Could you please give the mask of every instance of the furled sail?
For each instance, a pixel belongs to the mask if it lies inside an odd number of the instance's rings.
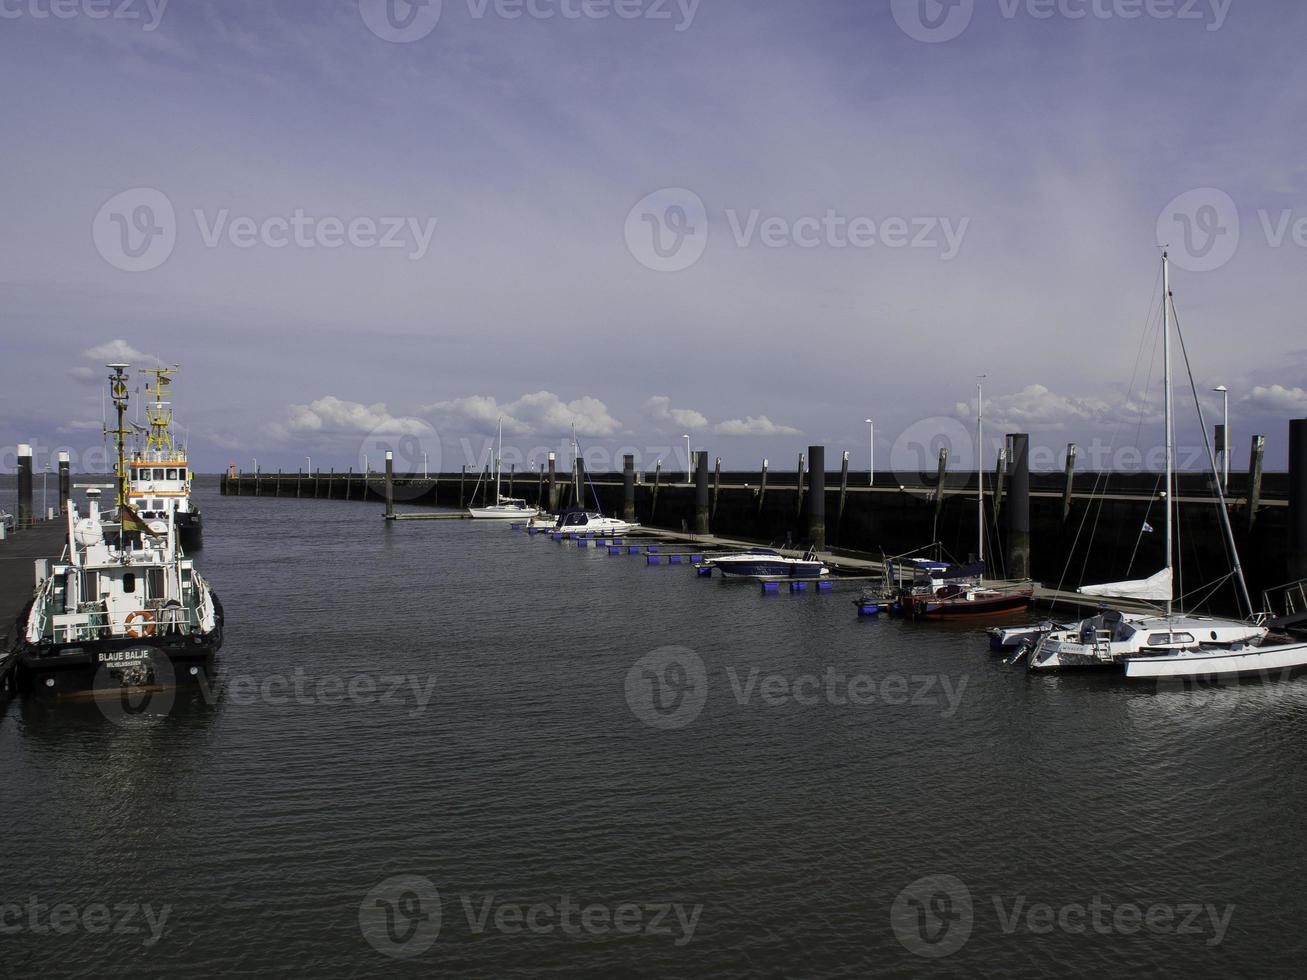
[[[1164,602],[1172,598],[1173,578],[1171,569],[1163,569],[1148,579],[1142,580],[1119,582],[1079,588],[1078,592],[1085,595]]]

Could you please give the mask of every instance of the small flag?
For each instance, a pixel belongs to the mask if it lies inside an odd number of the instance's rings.
[[[123,533],[139,533],[150,534],[150,530],[142,518],[128,505],[124,504],[119,507],[119,514]]]
[[[1142,529],[1143,533],[1154,533],[1154,528],[1148,522],[1144,522]]]

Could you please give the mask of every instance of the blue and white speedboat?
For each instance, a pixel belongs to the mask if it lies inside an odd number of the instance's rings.
[[[810,549],[803,557],[788,557],[773,549],[755,548],[742,552],[706,558],[703,564],[720,570],[723,576],[762,579],[816,578],[829,575],[829,571]]]

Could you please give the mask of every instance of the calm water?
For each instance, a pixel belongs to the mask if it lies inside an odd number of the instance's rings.
[[[1174,973],[1188,976],[1297,975],[1304,952],[1302,870],[1307,864],[1307,682],[1198,691],[1125,688],[1101,678],[1030,678],[990,657],[980,631],[858,620],[845,595],[762,596],[751,586],[697,580],[692,573],[461,521],[385,526],[371,504],[203,496],[208,538],[198,560],[225,602],[229,624],[216,691],[125,719],[91,705],[11,705],[0,721],[0,905],[0,975],[391,975],[685,977]]]

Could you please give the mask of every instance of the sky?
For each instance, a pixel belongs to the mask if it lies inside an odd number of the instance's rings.
[[[0,337],[0,468],[12,473],[16,445],[71,452],[79,470],[101,467],[104,363],[179,364],[174,409],[197,469],[362,468],[392,448],[400,470],[483,464],[502,417],[505,467],[532,468],[551,450],[566,460],[572,424],[592,466],[685,467],[685,437],[729,468],[790,467],[810,444],[865,471],[874,427],[875,469],[931,469],[942,444],[955,468],[975,466],[976,380],[984,374],[986,468],[1007,431],[1030,432],[1035,468],[1060,469],[1066,444],[1080,445],[1079,466],[1147,467],[1161,452],[1160,244],[1169,246],[1175,304],[1208,424],[1219,421],[1226,384],[1238,471],[1252,433],[1266,434],[1268,466],[1284,467],[1288,418],[1307,416],[1307,344],[1302,327],[1307,240],[1307,67],[1300,58],[1307,8],[1294,0],[436,0],[413,6],[403,0],[0,0]],[[1177,431],[1181,465],[1203,463],[1201,429],[1177,351]]]

